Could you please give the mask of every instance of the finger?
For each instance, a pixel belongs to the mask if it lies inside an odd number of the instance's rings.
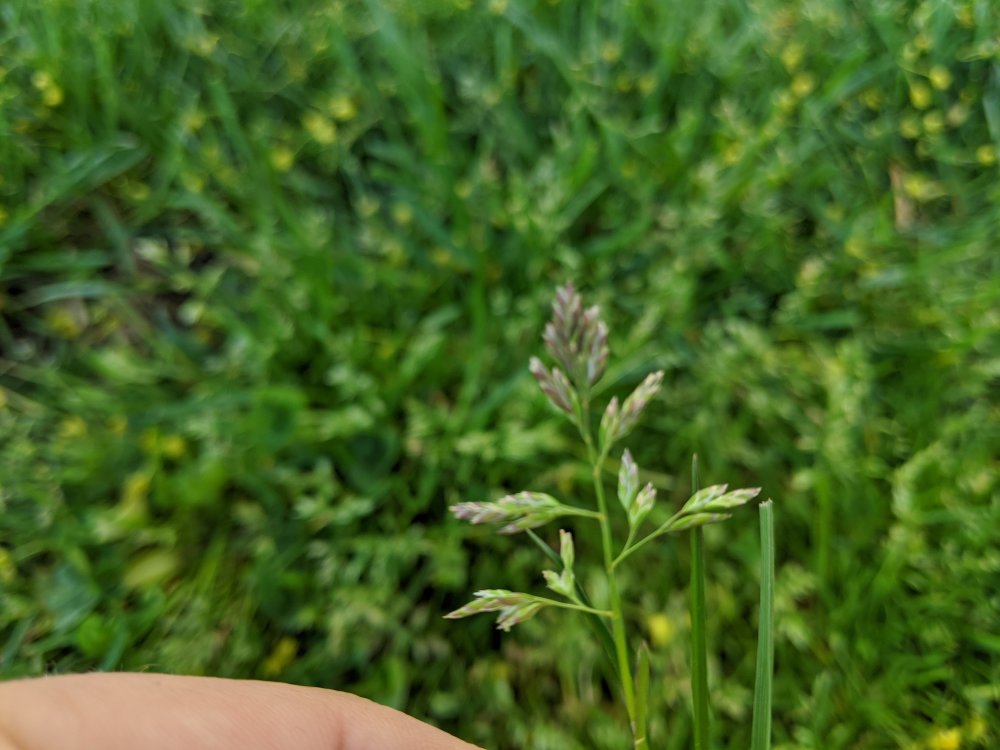
[[[18,750],[77,750],[99,747],[109,750],[209,750],[285,750],[476,750],[473,746],[402,713],[347,693],[275,683],[151,674],[94,674],[27,679],[0,683],[0,750],[6,750],[4,742]]]

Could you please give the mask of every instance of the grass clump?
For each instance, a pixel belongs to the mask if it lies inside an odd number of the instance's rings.
[[[528,2],[72,2],[9,0],[0,10],[0,671],[6,676],[89,669],[149,669],[277,679],[349,689],[431,720],[487,748],[620,749],[629,731],[592,617],[533,617],[505,639],[482,617],[456,625],[436,617],[480,584],[534,592],[539,570],[536,548],[449,519],[448,506],[524,487],[594,509],[586,448],[565,430],[566,415],[535,398],[528,362],[558,279],[580,279],[617,338],[594,402],[625,395],[658,369],[667,383],[626,440],[658,497],[647,525],[690,498],[687,465],[696,451],[703,476],[766,487],[781,502],[774,593],[774,746],[786,749],[993,747],[1000,742],[997,507],[998,214],[995,56],[1000,23],[989,3],[929,0],[666,3]],[[757,534],[751,523],[704,527],[707,670],[714,747],[745,750],[752,740]],[[649,731],[671,749],[691,746],[688,547],[656,539],[616,568],[632,640],[649,642]],[[599,525],[573,518],[578,580],[596,601],[605,601]],[[615,541],[627,538],[627,520],[609,493]],[[556,531],[536,530],[558,559]],[[612,494],[617,448],[603,476]]]

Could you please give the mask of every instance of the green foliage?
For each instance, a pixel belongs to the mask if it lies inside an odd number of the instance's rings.
[[[593,684],[605,657],[582,623],[549,633],[546,610],[524,624],[516,644],[490,640],[488,621],[459,628],[441,619],[477,580],[537,586],[538,551],[486,534],[473,545],[445,510],[452,503],[493,499],[526,484],[561,497],[585,490],[590,478],[567,455],[563,416],[544,405],[526,368],[554,286],[573,278],[602,306],[616,346],[602,388],[623,399],[651,369],[666,369],[662,396],[628,441],[640,467],[677,467],[699,452],[703,483],[759,484],[776,502],[774,747],[781,748],[925,747],[936,732],[956,729],[970,748],[1000,741],[997,551],[998,339],[997,16],[989,2],[570,3],[566,2],[77,2],[13,0],[0,13],[0,674],[122,667],[275,678],[348,689],[403,708],[488,747],[609,748],[623,745],[622,718]],[[738,512],[723,533],[705,526],[711,687],[716,747],[747,748],[757,586],[745,582],[759,555],[754,524]],[[625,611],[649,631],[651,747],[689,747],[688,705],[684,596],[687,556],[667,543],[641,551],[662,584]],[[647,472],[658,493],[654,525],[687,498],[685,477]],[[600,540],[577,536],[578,557]]]

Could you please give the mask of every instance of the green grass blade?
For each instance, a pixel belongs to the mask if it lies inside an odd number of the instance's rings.
[[[772,681],[774,656],[773,645],[773,612],[774,544],[772,500],[760,504],[761,559],[761,588],[758,643],[752,728],[752,739],[751,750],[769,750],[771,742],[772,704]]]
[[[705,591],[705,562],[703,532],[702,527],[695,527],[691,533],[691,565],[690,604],[692,636],[692,687],[694,746],[695,750],[707,750],[709,743],[709,709],[707,667],[707,639]],[[692,460],[692,493],[698,492],[698,459],[695,455]]]
[[[641,642],[638,649],[636,675],[636,708],[635,723],[633,730],[635,750],[648,750],[648,722],[647,718],[650,674],[649,649],[645,642]]]

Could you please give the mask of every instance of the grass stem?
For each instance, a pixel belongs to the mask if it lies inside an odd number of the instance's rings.
[[[694,746],[695,750],[707,750],[709,741],[709,709],[707,667],[707,639],[705,591],[705,562],[703,530],[700,526],[691,530],[691,600],[690,604],[692,636],[692,687]],[[698,492],[698,459],[696,454],[692,460],[692,493]]]
[[[589,399],[587,394],[581,399],[583,406],[583,416],[580,427],[588,453],[595,493],[597,499],[602,545],[603,562],[609,590],[610,607],[612,612],[612,636],[615,648],[618,670],[630,723],[634,725],[636,717],[635,687],[632,680],[622,604],[614,569],[611,529],[602,477],[602,466],[606,456],[607,447],[602,445],[600,453],[596,450],[590,430],[589,419]]]
[[[771,742],[772,702],[773,689],[772,684],[774,655],[773,640],[773,588],[775,559],[772,500],[760,504],[761,564],[761,583],[758,643],[755,684],[751,750],[769,750]]]

